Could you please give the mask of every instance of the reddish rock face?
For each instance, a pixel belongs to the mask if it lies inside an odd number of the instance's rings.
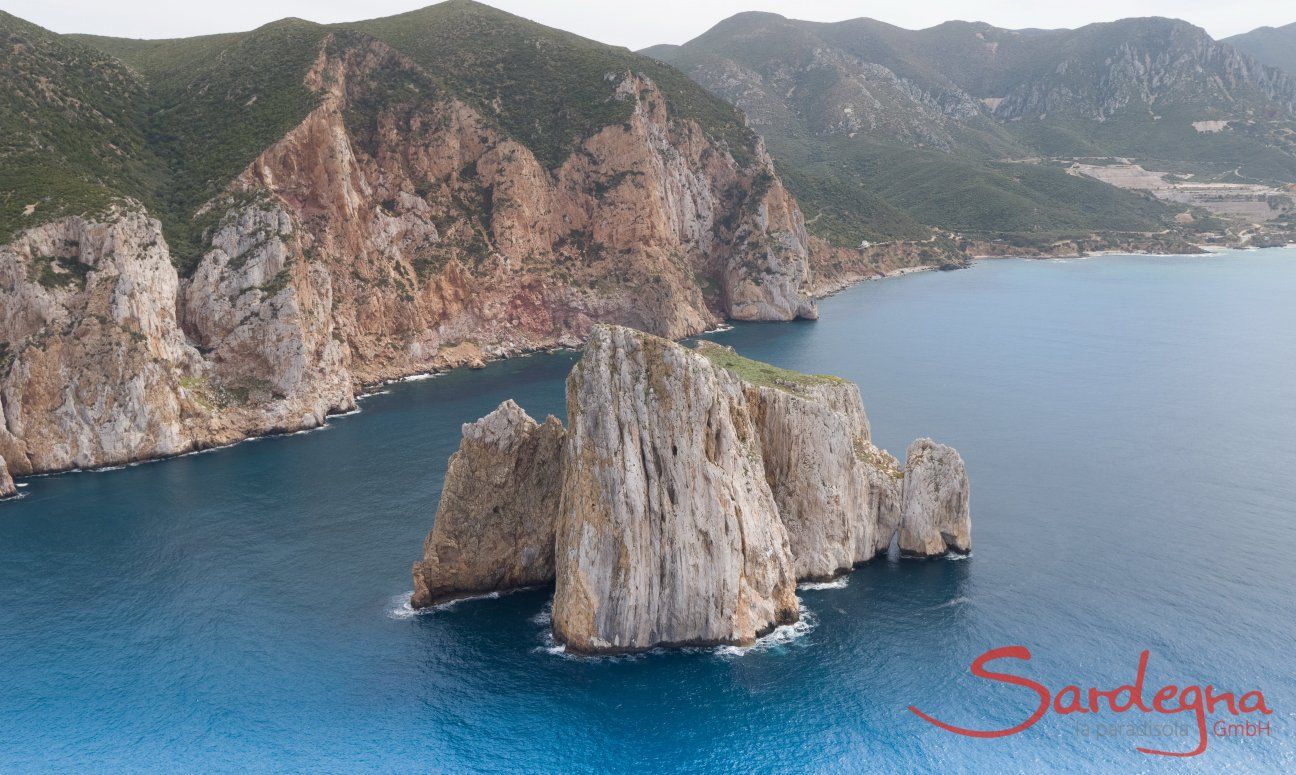
[[[808,256],[802,219],[760,146],[746,167],[707,136],[694,121],[673,119],[656,85],[641,76],[620,73],[616,98],[634,103],[631,118],[589,136],[557,169],[546,170],[526,147],[504,136],[472,108],[450,96],[430,96],[373,108],[373,91],[396,79],[427,79],[414,64],[381,43],[321,55],[307,80],[324,94],[320,108],[250,166],[235,186],[245,192],[265,192],[287,215],[304,262],[327,266],[332,293],[332,323],[346,346],[346,369],[362,382],[453,364],[440,358],[451,346],[469,340],[491,356],[580,341],[595,322],[619,322],[674,339],[707,329],[726,315],[743,319],[785,319],[816,314],[807,292]],[[188,294],[193,304],[207,297],[205,290]]]
[[[18,473],[112,464],[319,425],[329,412],[348,410],[360,385],[542,348],[578,345],[598,322],[621,323],[673,339],[700,332],[728,317],[753,321],[815,316],[803,219],[758,141],[740,153],[708,135],[695,121],[674,116],[654,83],[635,73],[610,73],[618,98],[633,105],[629,120],[596,130],[555,168],[547,168],[489,118],[443,90],[416,65],[382,43],[350,37],[325,40],[305,83],[321,97],[317,109],[257,158],[203,213],[216,223],[207,233],[207,250],[191,277],[178,278],[159,227],[138,204],[129,202],[92,219],[68,218],[25,232],[0,249],[0,386],[4,396],[0,452]]]

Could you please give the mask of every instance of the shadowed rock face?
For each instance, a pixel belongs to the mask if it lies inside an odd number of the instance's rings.
[[[899,545],[902,552],[915,555],[938,556],[950,551],[966,553],[971,549],[968,481],[963,461],[956,450],[926,438],[913,441],[907,450],[902,499]]]
[[[593,332],[584,356],[568,380],[569,441],[557,541],[557,583],[553,612],[554,635],[573,650],[584,652],[633,651],[664,644],[752,643],[759,634],[799,616],[786,531],[763,473],[759,440],[739,380],[713,367],[706,358],[673,343],[624,328],[600,327]]]
[[[463,426],[463,439],[459,450],[451,457],[433,529],[425,542],[424,559],[413,566],[415,589],[411,604],[418,609],[464,595],[552,583],[554,576],[554,528],[562,476],[562,447],[564,432],[559,420],[551,416],[539,425],[510,399],[484,418]]]
[[[3,458],[0,458],[0,499],[11,497],[17,494],[17,491],[6,464]]]

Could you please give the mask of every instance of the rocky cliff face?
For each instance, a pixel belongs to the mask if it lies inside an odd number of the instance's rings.
[[[869,427],[856,386],[840,381],[775,387],[749,386],[746,395],[759,431],[766,478],[771,487],[789,537],[794,570],[798,579],[830,579],[873,557],[879,548],[879,513],[895,499],[890,486],[869,474],[880,459],[869,439]]]
[[[1126,20],[1089,26],[1069,33],[1050,33],[1050,39],[1035,42],[1035,48],[1019,56],[1018,81],[1005,90],[1003,99],[996,102],[993,112],[998,119],[1014,119],[1063,114],[1104,121],[1128,106],[1147,106],[1160,112],[1188,105],[1210,116],[1234,114],[1252,117],[1245,108],[1248,102],[1268,102],[1269,110],[1288,119],[1296,112],[1296,80],[1277,69],[1263,65],[1225,44],[1214,41],[1204,30],[1182,21],[1155,18]]]
[[[184,387],[202,372],[202,358],[181,332],[174,312],[178,281],[157,222],[134,210],[118,210],[100,222],[70,217],[28,231],[0,251],[0,454],[17,474],[120,463],[139,458],[184,452],[193,445],[189,422],[202,413]]]
[[[272,429],[312,428],[322,424],[327,413],[354,408],[354,385],[345,363],[344,340],[334,334],[332,280],[326,268],[305,258],[307,243],[297,220],[279,203],[265,197],[226,213],[213,230],[210,249],[192,277],[184,284],[178,301],[182,326],[207,362],[203,381],[194,390],[229,421]]]
[[[570,431],[557,539],[558,571],[553,613],[554,635],[571,649],[583,652],[640,650],[661,644],[750,643],[761,633],[797,618],[795,582],[786,533],[762,469],[760,444],[739,381],[713,368],[707,359],[672,343],[623,328],[598,327],[567,384]]]
[[[776,179],[764,150],[742,165],[689,120],[675,120],[653,82],[632,73],[608,74],[619,81],[614,98],[634,104],[630,120],[596,132],[555,170],[545,170],[529,149],[503,135],[471,107],[439,91],[428,75],[382,43],[330,40],[308,79],[324,96],[323,104],[299,127],[262,155],[237,184],[248,192],[266,192],[295,218],[310,260],[327,267],[332,278],[335,328],[349,349],[351,372],[366,381],[445,365],[440,353],[465,340],[490,354],[500,355],[580,340],[595,321],[621,322],[673,339],[705,329],[726,314],[739,319],[785,319],[815,313],[805,289],[808,257],[799,211]],[[416,84],[422,97],[396,100],[374,94],[400,80]]]
[[[510,399],[478,422],[464,425],[461,447],[450,459],[433,528],[425,543],[423,560],[413,567],[415,590],[410,604],[421,609],[451,598],[483,592],[547,584],[554,580],[555,525],[563,476],[563,427],[552,415],[539,425]]]
[[[955,449],[923,438],[915,441],[907,448],[900,513],[899,544],[902,553],[924,556],[940,556],[950,551],[966,553],[971,549],[968,481],[963,461]]]
[[[355,392],[363,384],[582,340],[597,321],[618,322],[673,338],[700,332],[724,319],[765,320],[814,316],[805,225],[761,146],[730,148],[691,119],[676,116],[652,80],[632,72],[610,72],[615,99],[632,105],[629,119],[594,132],[556,168],[545,168],[531,152],[401,54],[361,34],[328,34],[305,80],[320,102],[304,121],[263,152],[206,210],[206,249],[191,277],[178,277],[158,224],[131,203],[91,219],[66,218],[26,231],[0,250],[0,452],[18,474],[105,465],[181,452],[259,434],[318,427],[329,413],[353,408]]]
[[[922,438],[912,445],[907,469],[873,444],[857,387],[834,377],[800,374],[745,359],[726,347],[703,342],[695,350],[624,327],[598,326],[567,381],[569,428],[565,440],[556,419],[539,427],[511,402],[465,429],[463,445],[451,460],[437,521],[415,573],[415,607],[461,594],[504,589],[554,578],[553,628],[556,638],[578,653],[633,652],[662,645],[750,644],[763,632],[798,618],[795,581],[830,578],[889,549],[898,532],[907,554],[935,555],[971,549],[966,477],[957,452]],[[548,536],[552,554],[535,547]],[[556,449],[562,445],[561,474]]]
[[[0,457],[0,499],[11,497],[17,495],[17,490],[4,459]]]
[[[932,84],[930,78],[916,80],[900,76],[885,64],[870,61],[816,32],[829,30],[831,25],[808,24],[760,12],[731,17],[686,46],[650,48],[645,52],[677,66],[705,88],[743,110],[753,125],[763,130],[798,123],[818,136],[884,137],[915,145],[947,151],[956,146],[957,122],[976,119],[982,112],[976,100],[950,83]]]

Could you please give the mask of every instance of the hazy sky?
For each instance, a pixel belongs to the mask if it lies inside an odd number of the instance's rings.
[[[1186,19],[1220,38],[1266,25],[1279,26],[1296,21],[1296,3],[1284,0],[1109,0],[1023,2],[1019,0],[910,0],[879,2],[835,0],[491,0],[492,6],[608,43],[637,49],[657,43],[683,43],[734,13],[746,10],[772,11],[794,18],[828,21],[867,16],[909,28],[922,28],[950,19],[977,20],[1004,27],[1068,27],[1132,16],[1171,16]],[[245,30],[289,15],[321,22],[347,21],[399,13],[430,4],[429,0],[240,0],[151,2],[147,0],[0,0],[0,8],[56,31],[153,38]]]

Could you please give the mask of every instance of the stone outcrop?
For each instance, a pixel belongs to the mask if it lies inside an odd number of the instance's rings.
[[[348,411],[362,385],[582,341],[597,322],[614,322],[676,339],[716,326],[724,317],[768,321],[814,316],[807,237],[800,212],[754,134],[742,148],[711,136],[695,119],[678,116],[654,81],[636,72],[607,73],[613,99],[628,105],[629,118],[594,130],[557,167],[547,167],[525,146],[398,51],[359,33],[328,34],[303,81],[319,102],[303,121],[258,155],[198,216],[208,227],[203,242],[191,275],[179,277],[160,227],[138,203],[128,202],[92,218],[66,218],[22,232],[0,250],[0,452],[17,474],[109,465],[223,444],[250,436],[318,427],[330,413]],[[395,98],[389,84],[406,84]]]
[[[29,230],[0,250],[0,430],[0,454],[16,474],[123,463],[137,458],[176,454],[192,447],[190,420],[201,412],[187,396],[185,386],[201,372],[202,358],[180,330],[175,312],[178,283],[158,222],[133,209],[117,209],[101,222],[69,217]]]
[[[264,197],[226,213],[213,229],[210,249],[191,278],[182,287],[179,303],[182,327],[206,358],[205,381],[195,386],[226,421],[286,430],[318,427],[329,413],[354,408],[354,382],[346,366],[346,349],[334,326],[332,280],[326,267],[306,259],[306,238],[297,219],[280,203]]]
[[[759,634],[798,617],[794,577],[786,533],[762,469],[760,443],[738,380],[714,368],[706,358],[673,343],[623,328],[601,327],[593,332],[583,358],[568,379],[569,438],[557,539],[557,581],[553,611],[554,635],[571,650],[582,652],[634,651],[664,644],[752,643]]]
[[[862,455],[870,464],[863,467],[863,471],[870,483],[870,512],[876,520],[873,534],[875,539],[874,555],[887,552],[897,537],[901,521],[901,508],[904,472],[896,458],[884,450],[880,450],[870,442],[863,447]]]
[[[856,385],[840,380],[821,380],[778,387],[749,386],[746,393],[760,434],[765,475],[773,491],[783,523],[787,528],[795,573],[801,580],[832,578],[873,557],[878,550],[878,510],[891,501],[890,489],[878,489],[868,471],[876,464],[871,458],[868,423]]]
[[[66,218],[27,231],[0,251],[0,435],[0,453],[18,474],[96,467],[182,453],[269,432],[317,427],[329,413],[354,408],[354,384],[340,363],[339,345],[328,332],[327,276],[323,296],[308,297],[309,278],[289,282],[287,273],[309,274],[309,267],[290,264],[279,231],[262,231],[255,246],[230,223],[218,230],[213,259],[229,264],[231,254],[242,258],[239,270],[214,274],[203,271],[183,285],[173,265],[159,224],[137,208],[122,205],[97,220]]]
[[[0,457],[0,499],[11,497],[17,495],[17,490],[4,459]]]
[[[874,443],[857,387],[839,378],[793,372],[743,358],[731,349],[703,341],[693,350],[654,336],[617,326],[598,326],[567,382],[568,430],[564,439],[556,419],[539,427],[511,401],[465,429],[463,447],[452,457],[436,525],[415,570],[414,606],[422,607],[450,596],[515,587],[521,566],[532,583],[555,579],[552,624],[555,638],[577,653],[633,652],[664,645],[751,644],[762,632],[797,619],[796,581],[831,578],[888,550],[898,535],[903,552],[927,556],[969,550],[968,487],[962,461],[954,450],[922,438],[911,445],[906,469]],[[537,449],[550,450],[545,459],[555,461],[561,445],[563,463],[540,464]],[[533,549],[543,535],[552,542],[552,554]]]
[[[461,447],[450,459],[433,528],[425,543],[423,560],[413,566],[415,589],[411,604],[418,609],[461,596],[553,583],[555,528],[563,470],[563,427],[552,415],[539,425],[510,399],[484,418],[463,426]]]
[[[969,485],[963,461],[956,450],[922,437],[911,444],[906,452],[898,545],[903,553],[924,556],[940,556],[950,551],[965,553],[971,551],[969,501]]]

